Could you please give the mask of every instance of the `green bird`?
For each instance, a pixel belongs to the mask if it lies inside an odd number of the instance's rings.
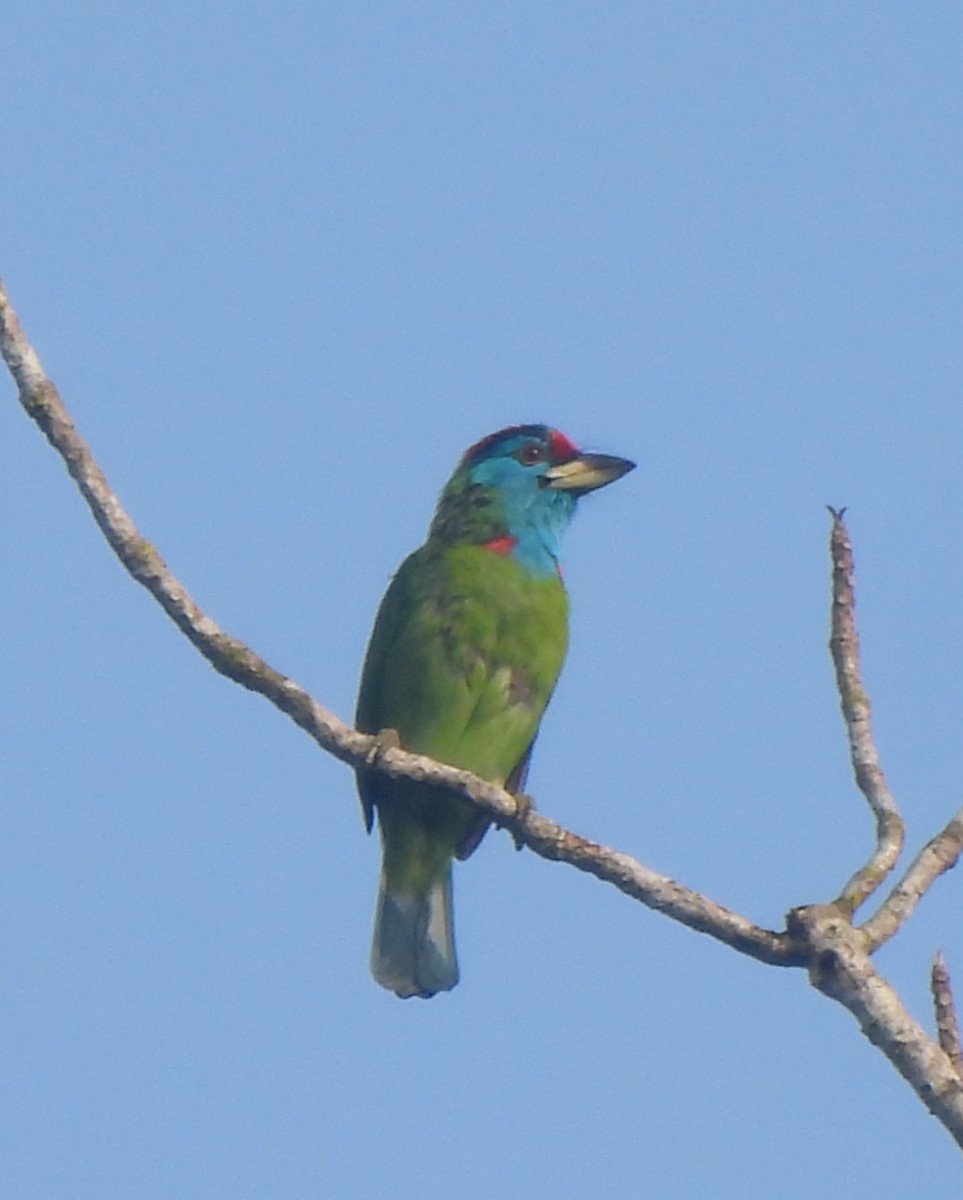
[[[360,687],[356,721],[359,730],[398,739],[404,749],[474,773],[518,795],[522,791],[538,727],[557,680],[567,648],[567,599],[560,568],[560,541],[581,496],[618,479],[636,465],[620,457],[581,453],[567,437],[543,424],[508,427],[477,442],[464,455],[441,494],[425,544],[404,560],[382,600],[367,650]],[[401,997],[427,997],[454,987],[459,977],[453,934],[451,869],[453,860],[468,858],[483,836],[490,822],[462,798],[442,788],[361,769],[357,783],[369,832],[377,813],[384,853],[371,954],[374,980]]]

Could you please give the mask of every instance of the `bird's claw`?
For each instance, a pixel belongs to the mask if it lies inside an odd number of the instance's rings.
[[[516,828],[511,830],[516,850],[520,851],[524,846],[524,842],[517,831],[517,827],[523,827],[536,806],[533,797],[525,793],[518,793],[514,795],[516,807],[515,822]]]
[[[368,753],[367,758],[370,765],[376,765],[381,757],[388,751],[401,748],[401,743],[398,731],[389,727],[379,730],[373,737],[374,743]]]

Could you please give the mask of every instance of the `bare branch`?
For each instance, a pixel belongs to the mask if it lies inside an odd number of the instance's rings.
[[[0,350],[17,384],[21,404],[61,456],[113,550],[132,577],[146,588],[215,670],[270,701],[309,734],[321,748],[354,768],[376,769],[394,775],[443,785],[471,800],[542,857],[568,863],[695,930],[708,934],[745,954],[771,964],[791,966],[802,962],[797,948],[788,936],[758,927],[706,897],[648,869],[630,857],[576,836],[540,814],[524,812],[510,793],[471,774],[398,749],[384,747],[377,739],[351,728],[318,703],[296,683],[270,666],[245,644],[225,633],[200,609],[154,548],[138,533],[74,425],[23,332],[0,283]]]
[[[963,1081],[963,1051],[950,978],[942,952],[937,952],[933,961],[931,973],[931,991],[933,995],[939,1044],[949,1058],[959,1076]]]
[[[963,850],[963,809],[960,809],[943,829],[923,847],[902,878],[878,910],[861,928],[873,950],[893,936],[912,913],[920,899],[940,875],[955,866]]]
[[[847,730],[855,779],[876,818],[876,846],[868,861],[848,881],[835,903],[842,911],[852,914],[880,885],[897,861],[903,845],[904,826],[882,771],[872,735],[870,702],[862,684],[859,659],[859,646],[854,617],[854,596],[852,547],[844,520],[845,508],[837,511],[830,508],[832,523],[830,546],[832,569],[831,635],[829,644],[842,711]]]
[[[611,885],[644,904],[751,957],[777,966],[807,966],[813,986],[850,1009],[871,1041],[879,1047],[958,1142],[963,1146],[963,1077],[959,1072],[959,1040],[947,974],[934,967],[933,987],[941,1045],[934,1043],[906,1012],[895,993],[875,971],[868,955],[901,925],[926,889],[959,858],[963,844],[963,810],[923,850],[884,904],[862,929],[852,927],[850,918],[892,868],[902,846],[903,824],[884,781],[871,735],[869,702],[861,685],[853,610],[852,553],[841,512],[832,514],[833,603],[831,649],[856,779],[877,819],[877,844],[871,859],[851,879],[835,905],[795,909],[788,917],[785,934],[766,930],[629,857],[571,833],[496,786],[465,772],[385,744],[383,740],[355,731],[205,615],[130,520],[78,432],[22,332],[0,284],[0,350],[17,384],[21,403],[63,459],[111,547],[132,577],[149,591],[214,669],[271,701],[328,752],[355,769],[378,771],[443,786],[469,799],[542,857],[567,863]]]
[[[786,934],[763,929],[698,893],[645,867],[629,856],[598,845],[569,832],[534,811],[526,817],[521,827],[514,823],[510,827],[517,838],[544,858],[565,862],[615,886],[629,896],[699,932],[706,933],[744,954],[771,965],[800,966],[804,961],[800,950]]]
[[[963,1148],[963,1081],[944,1049],[931,1040],[907,1012],[892,987],[873,969],[863,932],[853,928],[834,906],[813,906],[792,911],[787,918],[787,929],[810,946],[809,977],[815,988],[844,1005],[855,1016],[867,1038],[884,1053],[935,1117],[949,1130],[959,1145]]]

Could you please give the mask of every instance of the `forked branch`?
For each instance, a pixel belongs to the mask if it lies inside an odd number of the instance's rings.
[[[61,457],[113,550],[132,577],[147,589],[215,670],[272,702],[328,752],[349,765],[443,785],[474,802],[517,839],[546,859],[563,861],[610,884],[644,904],[761,961],[779,966],[806,966],[814,986],[846,1006],[956,1140],[963,1146],[963,1085],[954,1054],[948,979],[935,989],[941,1044],[935,1044],[904,1010],[894,992],[875,971],[868,955],[896,930],[934,879],[958,859],[963,841],[963,811],[923,851],[876,915],[860,930],[851,925],[852,913],[875,891],[896,862],[902,843],[903,825],[884,780],[872,738],[869,702],[861,684],[853,607],[852,552],[841,512],[832,514],[833,605],[831,649],[856,779],[877,820],[876,846],[869,860],[848,882],[834,905],[794,909],[782,934],[764,929],[700,894],[646,868],[635,859],[577,836],[518,803],[508,792],[473,775],[386,745],[351,728],[243,643],[222,631],[197,605],[154,548],[139,534],[80,436],[24,334],[0,284],[0,350],[15,381],[22,406]]]

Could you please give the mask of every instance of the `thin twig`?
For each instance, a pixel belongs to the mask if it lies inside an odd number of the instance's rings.
[[[852,914],[877,889],[896,863],[903,845],[904,829],[902,819],[884,778],[872,734],[870,701],[863,687],[860,670],[858,637],[855,624],[852,546],[844,520],[845,508],[838,511],[831,508],[832,522],[830,545],[832,568],[831,636],[829,644],[843,716],[846,726],[855,778],[876,819],[876,845],[870,858],[848,881],[835,902],[842,912]]]
[[[945,827],[926,844],[913,861],[902,878],[874,915],[863,924],[862,929],[873,951],[894,935],[911,914],[919,901],[938,877],[956,865],[963,851],[963,809],[960,809]]]
[[[959,1076],[963,1079],[963,1052],[950,977],[942,952],[937,952],[933,961],[931,973],[931,991],[933,996],[938,1038],[940,1046],[949,1058]]]
[[[443,785],[474,802],[540,856],[569,864],[612,885],[640,902],[763,962],[790,967],[801,962],[798,948],[788,935],[767,930],[624,855],[575,835],[537,812],[523,813],[510,793],[474,775],[398,749],[386,748],[376,738],[356,731],[318,703],[299,685],[270,666],[245,644],[224,632],[200,609],[151,544],[142,537],[109,486],[22,331],[0,283],[0,350],[17,384],[21,404],[64,461],[112,549],[133,578],[146,588],[215,670],[270,701],[310,735],[321,748],[354,768],[379,769],[389,774]]]

